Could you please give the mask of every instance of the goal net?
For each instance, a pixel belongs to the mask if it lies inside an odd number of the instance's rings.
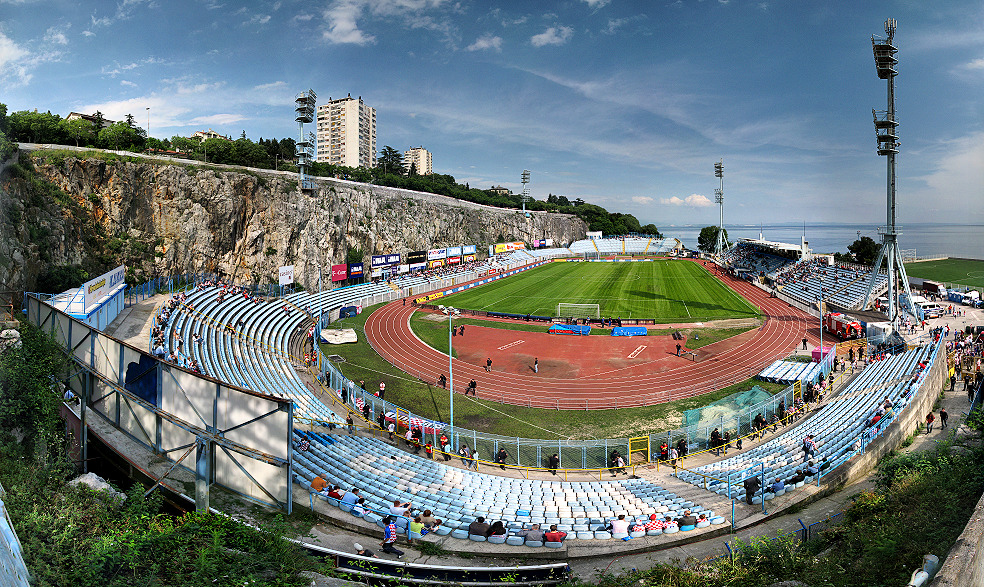
[[[594,304],[564,303],[558,303],[557,310],[557,316],[562,317],[580,319],[596,319],[600,318],[600,304]]]

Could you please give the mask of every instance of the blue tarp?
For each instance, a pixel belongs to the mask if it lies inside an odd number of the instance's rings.
[[[612,329],[611,336],[647,336],[647,327],[634,326],[636,327],[617,327]]]
[[[549,333],[553,334],[568,335],[588,335],[592,328],[588,325],[568,325],[554,324],[549,329]]]

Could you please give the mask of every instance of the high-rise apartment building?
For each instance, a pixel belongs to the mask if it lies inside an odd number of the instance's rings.
[[[404,168],[408,174],[412,166],[415,166],[416,173],[419,175],[428,175],[433,173],[432,158],[432,154],[427,150],[422,147],[412,147],[404,152],[403,158]]]
[[[352,167],[374,167],[376,160],[376,126],[375,109],[366,105],[361,98],[352,99],[350,93],[345,99],[329,99],[327,104],[317,105],[317,161]]]

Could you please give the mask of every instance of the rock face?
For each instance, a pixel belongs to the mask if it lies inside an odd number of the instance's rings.
[[[585,237],[586,224],[572,215],[532,212],[528,218],[520,212],[474,204],[439,195],[319,178],[317,191],[299,193],[295,174],[231,170],[137,160],[82,159],[67,157],[34,158],[34,175],[58,187],[71,198],[70,204],[32,211],[25,188],[16,181],[0,182],[0,258],[0,287],[31,290],[46,256],[51,265],[78,263],[94,255],[103,255],[104,264],[125,261],[137,278],[209,270],[240,283],[275,283],[279,265],[294,265],[296,280],[306,287],[317,287],[319,272],[326,288],[330,281],[330,264],[343,263],[349,250],[361,251],[368,271],[369,255],[475,243],[481,257],[489,244],[500,241],[551,238],[563,244]],[[37,242],[37,230],[27,230],[27,224],[45,226],[43,244]],[[87,232],[104,230],[104,240],[97,242]],[[95,227],[86,231],[86,213]]]

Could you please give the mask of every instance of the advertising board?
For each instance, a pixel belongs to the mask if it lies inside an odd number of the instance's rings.
[[[359,277],[363,276],[364,270],[364,263],[354,263],[348,265],[348,271],[349,277]]]
[[[406,260],[408,264],[412,265],[425,262],[427,259],[427,251],[416,251],[406,254]]]
[[[464,255],[463,259],[465,263],[472,262],[476,261],[476,255],[474,254],[470,254],[468,255]]]
[[[343,264],[336,265],[331,265],[331,280],[334,282],[345,280],[347,277],[347,265]]]
[[[442,259],[437,259],[439,260],[435,260],[429,261],[427,266],[430,268],[435,268],[440,267],[444,265],[444,260]]]
[[[458,256],[462,255],[462,246],[456,246],[454,247],[449,247],[446,249],[447,257]]]
[[[371,259],[371,264],[372,268],[382,267],[390,265],[399,264],[401,260],[400,254],[390,253],[391,254],[377,255],[373,255]]]
[[[446,258],[447,254],[447,249],[443,248],[437,249],[431,249],[427,251],[427,260],[429,261]]]
[[[283,266],[279,268],[279,285],[286,285],[290,284],[294,282],[294,266]]]
[[[476,253],[476,245],[464,245],[462,248],[462,254],[467,255]]]

